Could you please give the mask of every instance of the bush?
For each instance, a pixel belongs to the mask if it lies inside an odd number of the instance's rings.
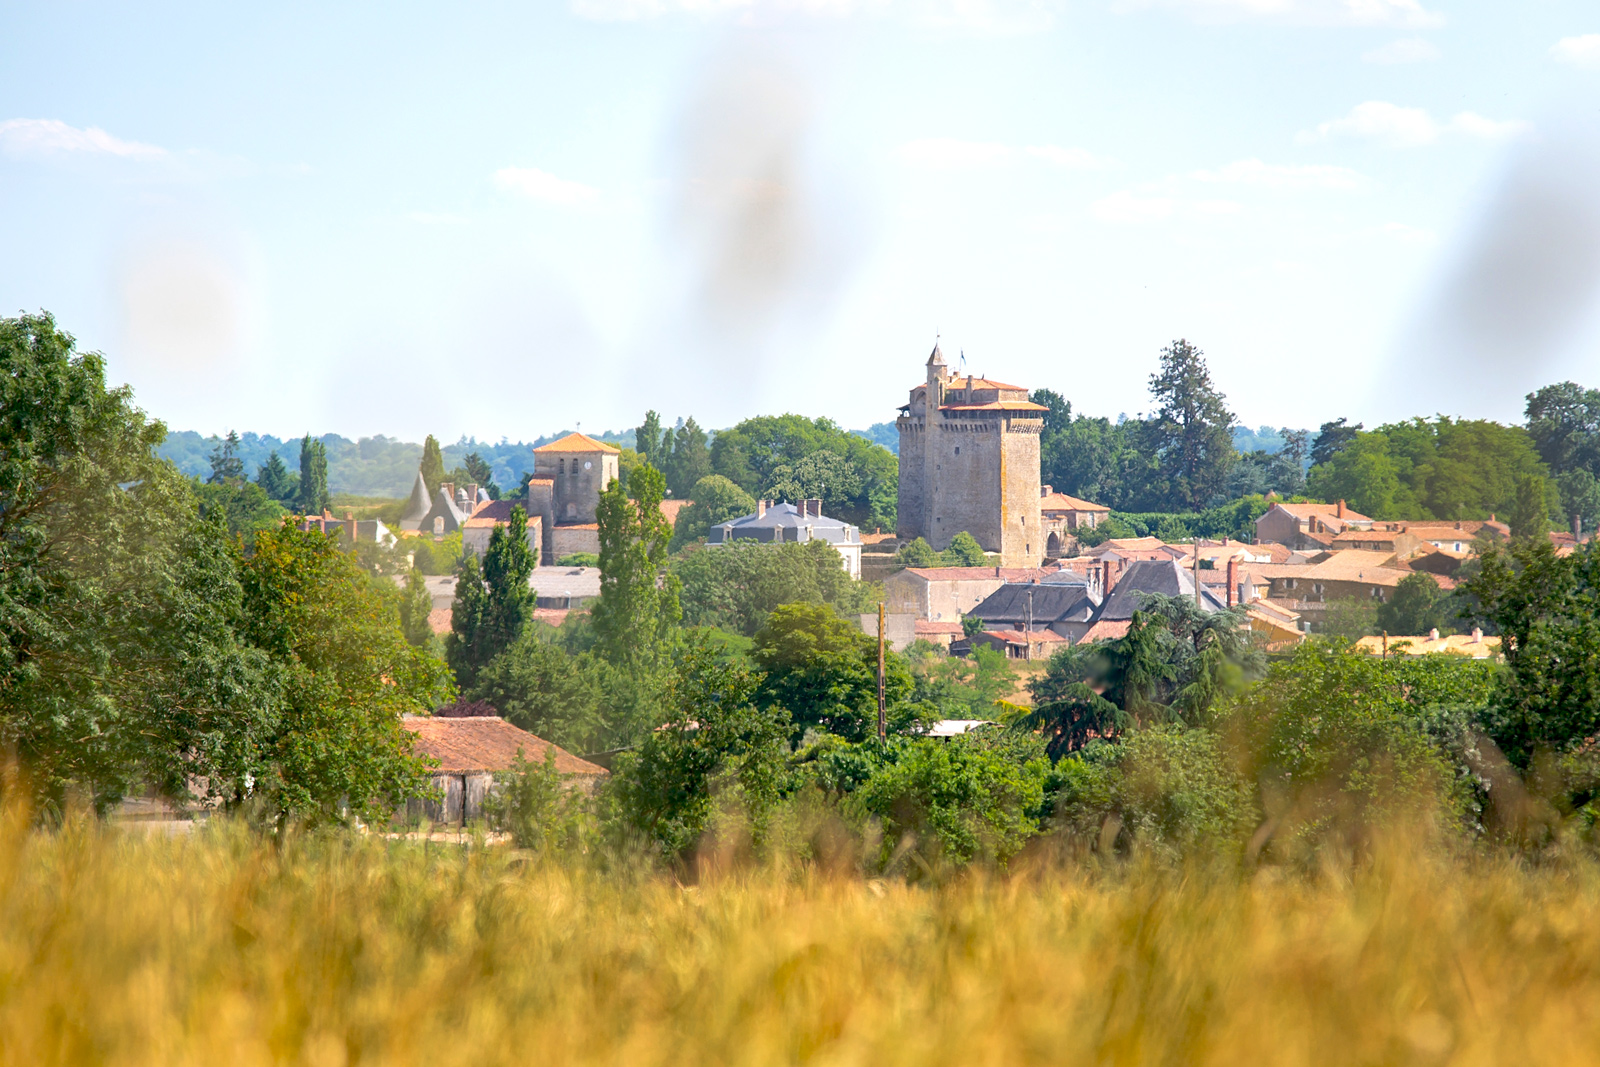
[[[574,567],[595,568],[599,567],[599,555],[592,553],[583,553],[571,553],[561,557],[556,562],[557,567]]]
[[[495,775],[495,788],[484,800],[484,813],[491,827],[509,833],[517,846],[550,858],[583,851],[593,831],[593,819],[588,809],[587,796],[567,783],[569,777],[556,770],[554,746],[546,748],[543,762],[529,763],[520,747],[514,757],[512,771]]]
[[[762,626],[770,612],[784,604],[805,603],[835,606],[842,613],[863,612],[875,608],[880,587],[855,581],[843,569],[838,551],[824,542],[769,544],[738,540],[732,544],[692,549],[672,563],[672,572],[681,582],[680,600],[686,625],[715,627],[751,636]]]
[[[413,552],[413,566],[424,575],[435,576],[450,575],[455,573],[459,565],[463,549],[461,532],[457,531],[437,540],[428,534],[402,543]]]

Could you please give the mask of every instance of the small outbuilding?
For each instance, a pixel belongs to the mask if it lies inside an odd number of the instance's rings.
[[[554,750],[556,770],[567,777],[571,786],[589,791],[610,772],[493,715],[421,716],[405,716],[401,724],[414,735],[414,753],[437,760],[438,766],[432,770],[432,783],[442,799],[408,802],[407,816],[443,824],[464,823],[482,816],[484,800],[494,789],[494,775],[512,770],[519,750],[529,763],[543,763],[549,750]]]

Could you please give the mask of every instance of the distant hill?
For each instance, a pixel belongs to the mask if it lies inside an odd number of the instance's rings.
[[[420,462],[422,445],[380,435],[352,441],[334,433],[321,436],[328,454],[330,492],[372,496],[404,497],[409,491]],[[539,437],[531,442],[489,442],[467,437],[441,447],[446,470],[459,466],[469,452],[478,452],[490,465],[497,484],[510,491],[520,474],[534,470],[533,449],[561,436],[563,431]],[[190,431],[174,431],[156,451],[187,474],[203,478],[210,472],[210,455],[221,439]],[[239,454],[251,479],[260,468],[275,450],[291,471],[298,471],[300,441],[247,432],[240,435]],[[623,448],[633,446],[633,431],[607,433],[591,435]]]
[[[875,423],[866,430],[854,430],[850,432],[882,446],[898,456],[899,433],[894,422]]]

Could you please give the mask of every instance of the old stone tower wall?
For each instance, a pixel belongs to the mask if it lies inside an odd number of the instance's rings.
[[[896,421],[899,432],[899,470],[897,504],[897,538],[908,541],[920,536],[926,536],[927,508],[925,465],[927,451],[925,425],[923,419],[903,416]]]
[[[1002,489],[1004,453],[998,422],[987,419],[952,419],[933,412],[929,434],[936,446],[929,449],[932,468],[929,478],[932,487],[932,522],[928,540],[938,551],[948,547],[956,533],[969,532],[987,552],[1002,552],[1004,535]]]

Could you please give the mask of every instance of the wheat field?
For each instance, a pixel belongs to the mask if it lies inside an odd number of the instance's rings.
[[[1177,869],[1135,859],[1107,865],[1041,856],[1003,875],[968,875],[925,886],[831,874],[798,863],[704,875],[691,884],[654,872],[541,865],[512,850],[334,836],[275,844],[222,822],[180,839],[73,823],[56,832],[32,831],[12,812],[0,834],[0,1060],[7,1064],[317,1065],[370,1064],[1207,1064],[1592,1063],[1600,1053],[1600,869],[1580,856],[1528,863],[1460,855],[1407,838],[1380,844],[1364,859],[1297,874],[1229,866]]]

